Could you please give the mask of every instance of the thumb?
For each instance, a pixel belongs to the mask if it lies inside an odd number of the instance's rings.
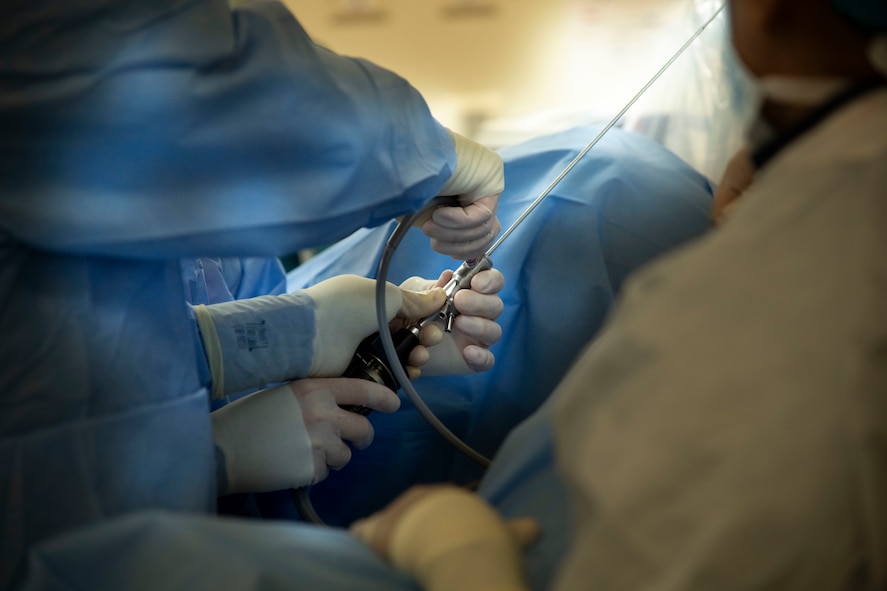
[[[417,276],[412,276],[402,282],[399,286],[403,289],[414,291],[425,291],[434,288],[436,285],[436,281],[427,279]]]
[[[427,317],[441,308],[444,304],[446,300],[446,294],[442,288],[435,288],[427,291],[412,291],[404,289],[400,289],[402,296],[400,307],[395,315],[398,317],[413,320]]]
[[[525,548],[529,546],[537,540],[542,532],[538,522],[533,518],[525,517],[510,520],[505,524],[512,536],[517,542],[521,548]]]

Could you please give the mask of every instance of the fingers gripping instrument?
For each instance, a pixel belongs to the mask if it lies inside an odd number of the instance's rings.
[[[482,271],[492,268],[492,261],[488,256],[484,255],[478,258],[463,262],[448,283],[444,287],[446,300],[439,312],[426,318],[420,322],[399,330],[392,335],[393,341],[399,362],[405,366],[411,352],[419,343],[419,332],[423,326],[436,320],[443,320],[445,332],[451,332],[458,312],[454,303],[454,296],[460,289],[469,288],[472,278]],[[398,390],[399,384],[386,354],[380,333],[377,332],[364,339],[359,345],[351,362],[341,377],[364,379],[384,385],[394,391]],[[357,405],[341,405],[342,408],[365,416],[370,413],[371,409]]]
[[[383,346],[381,335],[377,332],[365,338],[360,344],[353,358],[341,377],[369,380],[385,386],[394,391],[398,391],[398,382],[392,370]],[[416,324],[399,330],[392,335],[398,359],[401,365],[405,365],[410,353],[419,342],[420,325]],[[314,508],[310,496],[310,486],[290,490],[294,505],[301,518],[307,522],[319,525],[326,525]],[[357,405],[339,405],[343,409],[364,416],[370,415],[371,408]]]
[[[341,377],[354,378],[369,380],[385,386],[396,392],[399,388],[399,384],[392,370],[382,343],[381,335],[377,332],[364,339],[358,347],[352,360]],[[413,348],[419,344],[419,333],[421,326],[418,324],[398,330],[392,336],[400,365],[406,365],[407,360]],[[365,416],[372,412],[369,408],[357,405],[340,405],[344,409]]]
[[[419,344],[419,334],[422,327],[431,322],[438,320],[443,321],[445,331],[451,333],[455,319],[458,314],[454,301],[455,294],[461,289],[469,288],[473,277],[482,271],[492,268],[492,261],[488,256],[484,255],[478,258],[463,262],[445,286],[446,301],[437,313],[426,318],[420,322],[399,330],[391,335],[400,365],[405,366],[413,348]],[[394,391],[398,390],[399,384],[384,348],[381,334],[377,332],[364,339],[359,345],[351,362],[341,377],[364,379],[384,385]],[[356,405],[341,405],[345,409],[365,416],[372,412],[368,408]]]
[[[485,254],[480,257],[463,262],[443,289],[446,296],[445,303],[438,312],[418,322],[393,333],[392,338],[397,357],[402,367],[406,366],[410,353],[419,343],[419,335],[421,328],[434,321],[443,321],[445,332],[451,332],[458,312],[454,302],[455,295],[460,289],[469,288],[472,280],[479,272],[492,268],[492,260]],[[359,345],[351,362],[342,377],[365,379],[384,385],[396,392],[399,388],[399,382],[393,370],[380,333],[376,332],[363,340]],[[368,408],[357,405],[341,405],[345,409],[366,416],[372,411]],[[435,207],[440,205],[439,201],[430,205]],[[446,204],[451,205],[449,198]]]
[[[461,289],[470,288],[471,281],[479,272],[493,268],[492,261],[486,253],[480,257],[466,261],[455,271],[453,277],[444,287],[446,300],[443,306],[436,316],[429,317],[419,325],[422,326],[429,321],[436,318],[444,321],[444,328],[447,333],[452,332],[453,324],[458,313],[454,303],[455,294]]]

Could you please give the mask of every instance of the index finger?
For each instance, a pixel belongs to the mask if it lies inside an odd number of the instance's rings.
[[[397,410],[400,405],[400,399],[395,392],[383,385],[373,381],[356,378],[334,378],[349,382],[346,387],[335,389],[334,395],[337,405],[363,406],[380,412],[391,413]]]
[[[461,290],[454,295],[453,299],[456,309],[462,314],[496,320],[503,310],[504,306],[502,299],[494,295],[487,295],[471,290]]]
[[[470,286],[472,290],[482,294],[492,295],[498,293],[504,286],[505,281],[504,276],[497,268],[490,268],[479,272],[471,279]]]

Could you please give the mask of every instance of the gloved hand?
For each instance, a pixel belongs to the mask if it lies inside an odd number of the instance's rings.
[[[496,214],[499,196],[504,188],[504,167],[501,157],[494,151],[450,130],[457,156],[455,171],[438,194],[458,196],[460,207],[440,207],[417,223],[431,240],[433,250],[460,260],[467,260],[481,255],[500,231],[501,226]]]
[[[345,371],[361,341],[378,330],[375,308],[375,280],[351,275],[345,275],[326,280],[304,290],[315,301],[317,324],[318,328],[314,346],[314,361],[309,376],[339,376]],[[421,290],[411,290],[388,283],[386,289],[386,311],[389,322],[396,318],[403,319],[407,323],[427,317],[441,308],[445,300],[443,290],[428,286]]]
[[[459,375],[486,371],[493,367],[495,359],[489,348],[498,341],[502,333],[501,326],[495,321],[503,310],[503,302],[497,295],[504,285],[504,276],[496,268],[480,272],[472,278],[470,289],[461,289],[454,295],[454,302],[458,313],[451,333],[445,333],[439,323],[427,324],[420,334],[420,345],[413,350],[409,358],[409,365],[421,369],[421,375]],[[421,291],[446,285],[453,275],[453,271],[444,271],[437,282],[416,277],[412,277],[401,284],[404,289]]]
[[[344,275],[329,279],[307,289],[277,296],[265,296],[193,308],[199,325],[211,372],[214,397],[304,377],[338,377],[344,372],[361,340],[377,330],[374,280],[352,275]],[[420,319],[432,314],[444,304],[445,296],[440,289],[420,293],[405,290],[389,283],[386,290],[387,318]]]
[[[522,561],[522,550],[539,536],[539,528],[535,521],[527,518],[506,522],[482,499],[463,489],[447,485],[414,487],[396,499],[385,509],[353,524],[350,531],[398,569],[415,577],[425,591],[491,591],[515,591],[528,589]]]
[[[254,393],[237,400],[211,413],[214,443],[224,456],[225,485],[219,494],[231,494],[239,492],[264,492],[304,486],[322,481],[331,469],[340,469],[351,460],[351,450],[345,442],[349,441],[358,449],[364,449],[372,442],[374,435],[373,427],[365,417],[342,409],[339,405],[357,405],[388,413],[399,409],[400,401],[396,394],[386,387],[367,380],[340,378],[298,380],[285,385]]]

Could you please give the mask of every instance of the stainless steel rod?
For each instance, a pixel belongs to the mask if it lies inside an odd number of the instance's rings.
[[[488,249],[485,254],[489,257],[499,246],[538,205],[562,180],[587,153],[624,115],[649,88],[714,20],[724,9],[723,3],[694,33],[680,48],[631,99],[599,132],[536,199],[532,202],[516,221],[512,223]]]

